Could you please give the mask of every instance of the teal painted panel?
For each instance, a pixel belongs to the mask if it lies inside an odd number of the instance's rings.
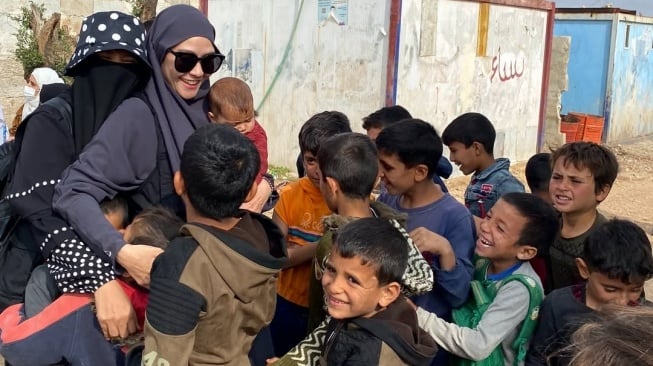
[[[554,26],[554,36],[571,36],[571,42],[568,69],[568,90],[562,94],[562,113],[577,112],[599,115],[604,115],[606,99],[607,77],[609,63],[610,41],[612,21],[586,20],[570,20],[556,19]],[[551,70],[553,74],[557,70]]]
[[[653,24],[626,22],[622,21],[618,24],[614,50],[614,61],[611,102],[606,118],[607,128],[608,128],[607,141],[616,141],[628,139],[653,133]]]

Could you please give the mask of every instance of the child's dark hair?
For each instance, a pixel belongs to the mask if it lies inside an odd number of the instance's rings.
[[[121,223],[121,227],[124,228],[129,224],[128,204],[125,198],[120,195],[118,195],[111,199],[106,199],[101,202],[100,205],[101,210],[104,215],[108,215],[115,214],[121,215],[122,219]]]
[[[493,154],[493,150],[496,137],[496,133],[494,127],[487,117],[480,113],[470,112],[461,115],[454,119],[444,130],[442,136],[444,143],[448,146],[456,142],[462,143],[467,149],[475,142],[480,143],[488,154]]]
[[[338,182],[340,189],[344,195],[350,198],[364,199],[369,197],[372,191],[378,175],[378,157],[375,145],[367,136],[357,133],[341,133],[324,140],[321,145],[317,156],[322,178],[325,182],[328,176]]]
[[[333,234],[334,247],[342,257],[347,258],[360,257],[364,265],[370,264],[376,268],[376,275],[380,286],[395,282],[401,283],[402,277],[407,267],[408,251],[406,240],[402,234],[388,221],[377,218],[361,218],[345,225]]]
[[[129,228],[130,236],[124,240],[132,244],[153,246],[165,249],[170,241],[178,235],[180,229],[184,222],[170,210],[161,206],[153,206],[145,209],[134,218]]]
[[[429,179],[435,174],[438,162],[442,155],[443,149],[442,141],[434,127],[425,121],[418,119],[409,119],[389,126],[381,131],[375,141],[378,151],[390,155],[397,154],[401,162],[410,168],[422,164],[427,166]]]
[[[651,245],[644,230],[635,224],[625,220],[613,219],[598,227],[590,234],[585,243],[583,255],[583,259],[587,265],[590,271],[595,271],[627,284],[632,284],[645,281],[653,277],[653,257]]]
[[[345,114],[337,111],[326,111],[315,114],[311,117],[303,124],[299,133],[299,142],[300,150],[302,154],[309,152],[316,156],[323,140],[336,134],[347,132],[352,132],[349,120]]]
[[[617,159],[613,152],[606,147],[592,142],[579,142],[567,143],[553,152],[551,159],[553,166],[559,159],[563,159],[563,165],[573,164],[576,169],[588,168],[592,175],[595,183],[595,194],[600,193],[606,186],[611,187],[616,179],[618,173],[619,167]]]
[[[185,142],[181,159],[180,172],[184,180],[187,196],[194,209],[200,214],[206,217],[218,220],[232,216],[236,214],[251,188],[259,168],[260,160],[259,155],[253,143],[246,137],[230,126],[215,124],[210,124],[197,129]]]
[[[527,163],[525,169],[525,176],[530,189],[532,193],[541,192],[548,192],[549,182],[552,174],[551,157],[551,153],[537,153],[530,158]]]
[[[410,113],[403,107],[399,105],[384,107],[363,118],[362,128],[366,130],[373,128],[383,129],[393,123],[406,119],[411,119],[412,117]]]
[[[517,243],[517,245],[529,245],[535,247],[539,253],[545,253],[554,240],[559,228],[559,222],[558,215],[554,208],[540,197],[530,194],[522,192],[511,192],[501,196],[500,199],[507,203],[517,210],[527,221],[523,228]]]

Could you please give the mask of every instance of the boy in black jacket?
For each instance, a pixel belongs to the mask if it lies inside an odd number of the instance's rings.
[[[614,219],[599,226],[588,238],[585,244],[583,256],[576,259],[578,269],[585,283],[570,286],[555,290],[546,297],[541,306],[539,322],[532,341],[526,361],[526,365],[569,365],[570,359],[563,351],[570,343],[570,335],[589,319],[606,304],[614,304],[622,306],[638,306],[645,303],[643,288],[645,281],[653,277],[653,257],[650,243],[644,231],[632,222]]]
[[[321,279],[328,313],[331,318],[321,359],[330,365],[350,364],[369,365],[429,365],[437,350],[436,344],[428,334],[419,328],[415,311],[401,294],[401,279],[407,266],[408,250],[403,235],[387,221],[375,218],[362,218],[346,225],[334,235],[334,244],[325,262],[325,269]]]

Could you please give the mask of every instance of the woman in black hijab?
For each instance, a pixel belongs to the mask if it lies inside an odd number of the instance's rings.
[[[157,16],[148,33],[146,41],[147,56],[152,68],[152,77],[144,89],[144,98],[131,98],[124,101],[109,117],[73,165],[65,172],[56,188],[53,206],[84,239],[83,250],[91,250],[102,263],[100,270],[96,267],[82,275],[78,264],[66,253],[58,257],[58,261],[66,264],[54,275],[63,291],[94,292],[99,322],[106,337],[125,336],[135,330],[132,306],[115,280],[115,269],[124,268],[140,285],[148,285],[151,265],[161,249],[125,243],[123,236],[105,221],[98,203],[120,194],[127,194],[130,198],[130,216],[145,206],[161,203],[177,210],[181,204],[172,187],[172,173],[178,170],[183,144],[196,128],[209,123],[205,98],[209,89],[209,76],[219,68],[224,58],[213,42],[215,37],[214,28],[200,11],[188,5],[176,5],[165,9]]]
[[[24,248],[13,247],[8,250],[15,252],[3,256],[3,258],[12,258],[21,263],[11,263],[12,267],[2,266],[4,280],[0,284],[0,294],[3,300],[8,298],[10,302],[21,302],[22,293],[15,290],[23,289],[34,265],[46,258],[51,259],[52,251],[59,251],[62,244],[80,242],[76,232],[70,228],[66,221],[52,211],[52,200],[55,186],[65,168],[73,162],[102,125],[104,121],[124,99],[144,88],[149,78],[151,70],[143,48],[144,29],[135,17],[118,12],[100,12],[85,18],[82,25],[78,44],[66,69],[66,74],[75,78],[72,87],[58,96],[62,105],[68,105],[72,108],[71,112],[63,112],[47,102],[34,111],[26,121],[21,124],[16,134],[15,147],[17,154],[14,173],[5,192],[9,204],[22,219],[17,229],[23,238],[31,237],[21,243],[30,247]]]

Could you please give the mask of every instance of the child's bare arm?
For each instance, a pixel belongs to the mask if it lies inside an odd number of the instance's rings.
[[[272,192],[272,189],[268,183],[263,179],[257,186],[256,194],[250,201],[246,202],[241,205],[241,209],[245,209],[254,212],[261,213],[263,208],[269,197]]]
[[[312,259],[315,255],[317,243],[311,243],[301,246],[289,241],[287,244],[288,252],[288,261],[286,264],[285,268],[293,267],[308,261]],[[282,232],[287,239],[288,233],[288,226],[278,214],[277,215],[276,208],[272,216],[272,221],[275,222]]]
[[[281,219],[275,210],[273,213],[272,217],[272,221],[279,227],[284,237],[287,237],[288,233],[288,227],[286,223]]]
[[[288,261],[285,268],[296,266],[303,263],[313,259],[316,253],[317,243],[309,243],[302,246],[288,244]]]

